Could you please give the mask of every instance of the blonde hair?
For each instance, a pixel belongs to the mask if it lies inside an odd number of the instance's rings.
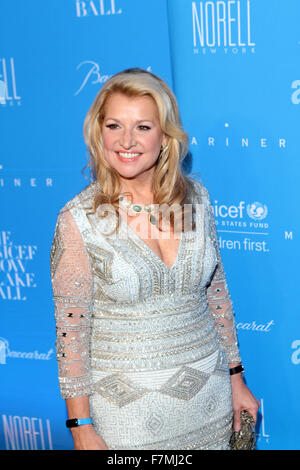
[[[172,91],[162,79],[152,73],[142,69],[134,68],[119,73],[110,78],[103,86],[96,97],[86,116],[84,123],[84,138],[89,151],[90,160],[88,166],[90,166],[93,177],[100,184],[101,192],[95,195],[93,206],[94,213],[100,204],[112,204],[118,214],[118,207],[121,188],[121,182],[118,172],[108,164],[104,156],[102,136],[101,129],[105,112],[105,105],[109,96],[115,93],[121,93],[129,97],[144,96],[151,96],[157,105],[162,132],[167,136],[168,143],[160,153],[156,164],[153,183],[154,204],[180,204],[182,208],[187,198],[187,179],[183,174],[180,167],[180,162],[185,158],[188,148],[188,137],[181,124],[177,101]]]

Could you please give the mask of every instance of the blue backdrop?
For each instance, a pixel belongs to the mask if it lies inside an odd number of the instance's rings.
[[[132,66],[147,68],[162,77],[174,90],[179,102],[184,126],[190,137],[190,153],[184,169],[201,179],[209,190],[214,208],[221,250],[235,312],[242,357],[245,366],[247,383],[262,404],[257,429],[258,449],[300,449],[299,423],[300,361],[300,342],[297,275],[298,258],[297,245],[299,229],[297,184],[299,179],[300,31],[298,25],[300,5],[298,0],[242,0],[238,1],[144,0],[56,0],[46,1],[0,0],[1,27],[0,32],[0,184],[1,206],[0,247],[0,301],[1,315],[0,344],[0,449],[72,449],[72,439],[64,424],[66,416],[65,402],[60,398],[55,357],[55,329],[49,265],[50,248],[58,210],[90,182],[88,170],[82,171],[88,160],[82,132],[84,117],[102,84],[114,73]]]

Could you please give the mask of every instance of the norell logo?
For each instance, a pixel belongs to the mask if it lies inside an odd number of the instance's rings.
[[[77,17],[85,17],[93,15],[94,16],[114,15],[122,13],[122,9],[118,9],[116,6],[116,0],[103,0],[93,1],[89,0],[89,1],[76,0],[76,13]]]
[[[8,60],[4,58],[0,58],[0,104],[6,105],[7,103],[12,104],[16,101],[19,105],[21,98],[18,94],[17,89],[15,67],[14,61],[13,57]]]
[[[227,48],[253,47],[256,45],[253,41],[251,34],[251,4],[250,0],[245,1],[227,0],[225,1],[208,1],[192,2],[193,39],[194,48],[218,48],[222,47]]]

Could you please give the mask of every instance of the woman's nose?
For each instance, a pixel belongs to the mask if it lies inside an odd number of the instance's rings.
[[[120,137],[120,146],[121,144],[124,148],[128,149],[135,145],[135,139],[134,134],[131,129],[130,131],[128,128],[128,130],[124,130]]]

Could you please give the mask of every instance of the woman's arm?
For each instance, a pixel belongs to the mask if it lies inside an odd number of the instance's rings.
[[[53,296],[55,304],[56,336],[56,354],[58,365],[58,375],[60,387],[61,397],[66,399],[69,418],[85,418],[90,417],[89,402],[89,396],[92,392],[92,384],[90,370],[90,347],[91,313],[93,294],[93,280],[88,257],[80,232],[71,212],[67,211],[61,211],[58,217],[51,249],[50,261]],[[74,439],[75,449],[105,448],[105,443],[96,433],[92,425],[83,425],[71,429]]]
[[[207,218],[206,222],[208,227],[208,234],[215,248],[217,265],[207,288],[207,298],[209,307],[211,312],[219,335],[220,341],[225,350],[230,368],[235,364],[240,364],[241,360],[235,325],[235,319],[232,302],[229,291],[220,250],[212,205],[211,205],[208,191],[204,187],[203,192],[205,200]]]
[[[217,256],[217,266],[207,291],[207,295],[208,303],[214,319],[217,331],[219,332],[220,341],[226,352],[229,368],[233,368],[241,364],[241,359],[238,344],[233,307],[227,284],[226,277],[220,252],[218,239],[212,206],[210,202],[208,191],[204,187],[204,196],[208,205],[208,213],[209,235],[215,247]],[[231,375],[232,398],[234,418],[234,430],[238,431],[240,428],[240,412],[245,409],[251,414],[256,422],[257,414],[260,404],[258,400],[253,395],[244,382],[242,373]]]
[[[74,450],[108,450],[107,446],[103,439],[97,434],[92,424],[87,424],[85,425],[81,425],[77,427],[71,428],[71,430],[74,442]],[[76,418],[90,418],[89,400],[89,396],[85,396],[81,397],[73,398],[66,399],[66,403],[68,412],[69,419]]]
[[[257,413],[260,406],[260,403],[252,393],[246,385],[242,376],[242,372],[231,376],[232,399],[234,418],[234,430],[237,431],[239,430],[241,425],[240,414],[242,410],[247,410],[250,415],[254,418],[254,426],[257,420]],[[229,367],[236,367],[230,364]]]

